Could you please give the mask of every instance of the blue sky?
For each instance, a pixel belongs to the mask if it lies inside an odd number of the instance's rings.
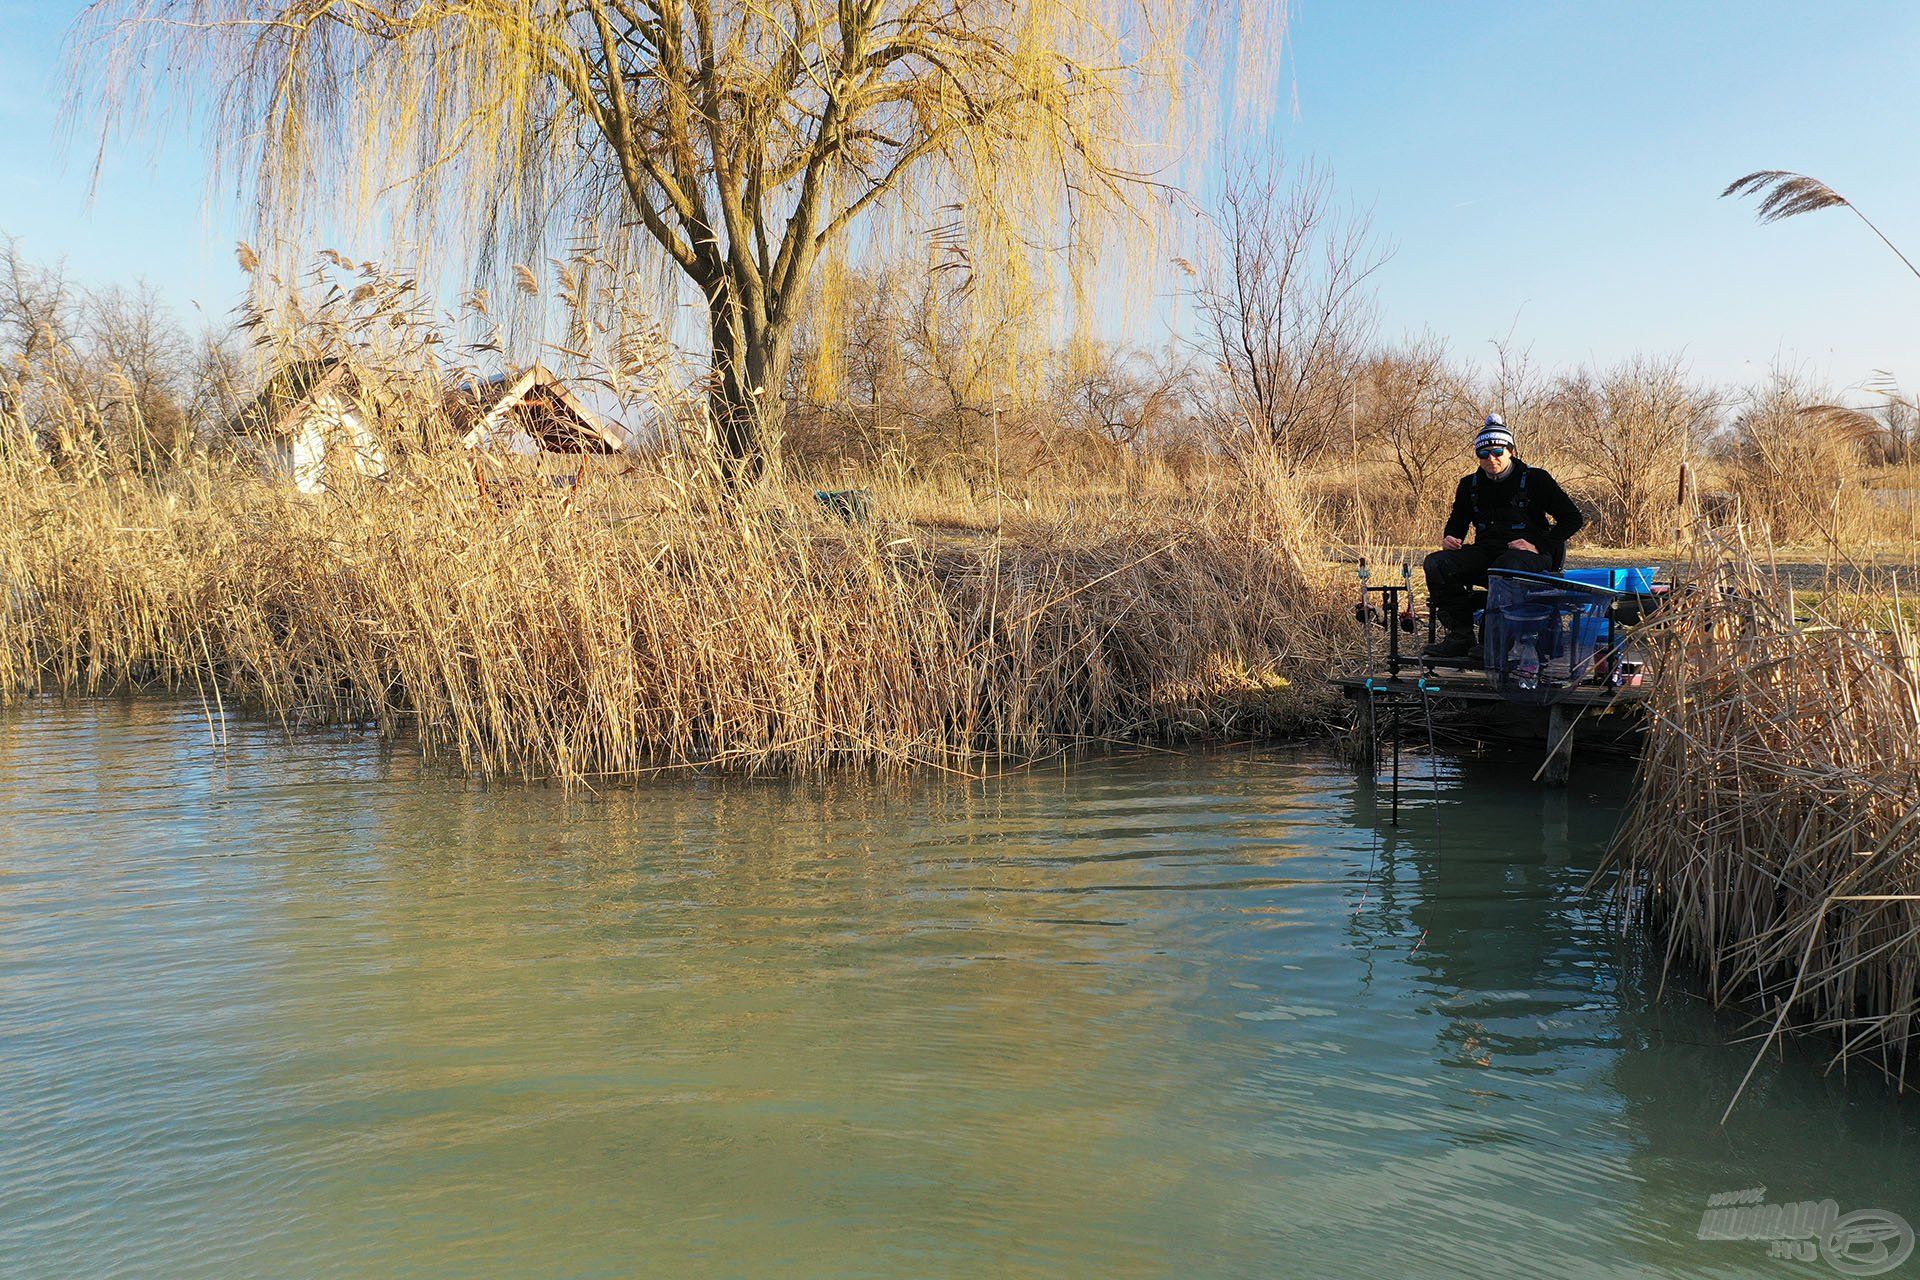
[[[1786,358],[1842,386],[1886,368],[1920,391],[1920,284],[1844,210],[1758,227],[1749,207],[1715,198],[1730,178],[1759,167],[1809,171],[1852,198],[1913,256],[1920,252],[1920,178],[1912,162],[1920,111],[1920,5],[1897,3],[1419,3],[1382,0],[1296,0],[1285,71],[1297,105],[1277,122],[1277,141],[1291,157],[1323,160],[1396,251],[1379,278],[1386,334],[1434,330],[1464,356],[1486,357],[1491,339],[1509,334],[1544,364],[1612,361],[1635,351],[1682,352],[1701,377],[1739,382]],[[231,246],[244,232],[240,212],[207,192],[204,160],[189,142],[111,150],[99,193],[89,201],[90,142],[59,137],[61,40],[80,5],[0,3],[0,230],[91,284],[149,278],[184,312],[224,313],[243,287]]]
[[[1896,3],[1410,3],[1306,1],[1297,9],[1290,48],[1299,114],[1281,130],[1289,152],[1323,156],[1398,249],[1381,280],[1389,330],[1432,328],[1469,353],[1508,331],[1546,362],[1610,361],[1636,350],[1684,351],[1703,376],[1739,379],[1786,355],[1844,384],[1889,367],[1913,390],[1920,377],[1914,330],[1920,315],[1920,284],[1844,209],[1760,228],[1748,208],[1715,197],[1730,179],[1759,168],[1796,169],[1818,175],[1857,203],[1912,255],[1920,246],[1920,176],[1912,165],[1920,120],[1920,6]]]

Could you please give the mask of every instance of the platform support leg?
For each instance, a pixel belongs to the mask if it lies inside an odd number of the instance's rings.
[[[1349,745],[1350,758],[1354,764],[1371,766],[1376,757],[1374,700],[1368,692],[1360,690],[1349,691],[1349,697],[1353,705],[1353,730]]]
[[[1549,709],[1547,737],[1549,756],[1542,774],[1542,781],[1549,786],[1564,787],[1568,783],[1573,747],[1572,727],[1575,714],[1563,705],[1555,703]]]

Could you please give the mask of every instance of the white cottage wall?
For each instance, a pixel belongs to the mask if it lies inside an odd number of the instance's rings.
[[[300,492],[318,494],[337,482],[347,473],[370,477],[385,474],[388,465],[378,437],[355,405],[331,394],[314,402],[295,424],[275,440],[265,455],[269,468],[289,478]]]

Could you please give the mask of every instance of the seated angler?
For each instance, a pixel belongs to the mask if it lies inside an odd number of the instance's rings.
[[[1561,568],[1566,543],[1584,525],[1584,516],[1547,470],[1524,463],[1515,453],[1514,438],[1499,414],[1490,414],[1475,440],[1478,470],[1460,480],[1442,537],[1443,549],[1427,556],[1424,565],[1433,614],[1446,633],[1425,651],[1428,658],[1465,659],[1474,648],[1471,587],[1486,585],[1490,568],[1553,572]],[[1474,541],[1463,541],[1471,528]]]

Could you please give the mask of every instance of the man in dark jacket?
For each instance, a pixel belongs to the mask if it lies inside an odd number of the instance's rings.
[[[1499,414],[1490,414],[1474,442],[1479,469],[1460,480],[1443,535],[1443,549],[1427,556],[1424,565],[1433,612],[1445,634],[1426,650],[1428,658],[1466,658],[1474,648],[1471,587],[1485,585],[1490,567],[1553,573],[1563,564],[1565,543],[1584,525],[1584,516],[1546,469],[1528,466],[1516,455],[1513,436]],[[1471,529],[1473,542],[1464,541]]]

